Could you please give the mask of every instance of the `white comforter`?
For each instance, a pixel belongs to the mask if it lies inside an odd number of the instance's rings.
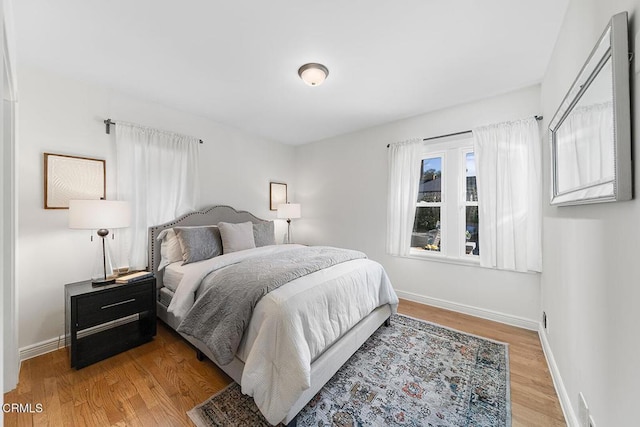
[[[269,422],[275,424],[283,420],[293,404],[310,384],[310,363],[330,345],[377,307],[386,304],[391,304],[394,312],[397,306],[398,299],[382,266],[368,259],[359,259],[340,264],[297,279],[271,292],[262,298],[255,308],[254,313],[238,350],[237,357],[245,362],[241,383],[243,393],[253,396],[258,407]],[[169,310],[182,318],[193,304],[201,281],[210,272],[229,264],[268,254],[294,249],[297,245],[269,246],[232,253],[197,263],[186,265],[183,278],[172,300]]]

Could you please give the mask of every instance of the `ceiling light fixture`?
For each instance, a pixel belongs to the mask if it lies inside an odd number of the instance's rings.
[[[329,71],[326,66],[318,63],[307,63],[300,67],[298,71],[299,76],[305,83],[311,86],[317,86],[323,83],[329,73]]]

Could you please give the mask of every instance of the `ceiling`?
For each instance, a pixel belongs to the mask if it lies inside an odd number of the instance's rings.
[[[19,0],[13,4],[18,59],[57,72],[110,87],[129,94],[206,117],[260,137],[289,144],[302,144],[525,87],[542,81],[569,0],[516,1],[512,0],[327,0],[321,1],[295,0],[180,0]],[[328,79],[319,87],[306,86],[297,76],[297,69],[306,62],[321,62],[331,70]]]

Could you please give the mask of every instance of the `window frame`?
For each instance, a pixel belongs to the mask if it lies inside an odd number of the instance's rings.
[[[465,254],[466,242],[465,234],[466,228],[466,206],[478,206],[478,202],[466,202],[466,155],[470,152],[474,152],[472,135],[464,135],[464,136],[450,137],[443,141],[426,145],[420,156],[418,167],[422,168],[422,159],[442,157],[441,189],[442,193],[441,202],[420,202],[416,202],[416,210],[421,204],[425,207],[434,206],[440,206],[440,251],[427,250],[411,247],[409,251],[409,257],[451,263],[470,265],[480,265],[479,255]],[[412,220],[415,225],[415,214]]]

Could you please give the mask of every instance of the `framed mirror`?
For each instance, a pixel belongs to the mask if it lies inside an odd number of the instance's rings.
[[[630,97],[627,12],[613,16],[569,91],[549,124],[552,160],[552,184],[551,205],[571,205],[629,200],[632,196]]]

